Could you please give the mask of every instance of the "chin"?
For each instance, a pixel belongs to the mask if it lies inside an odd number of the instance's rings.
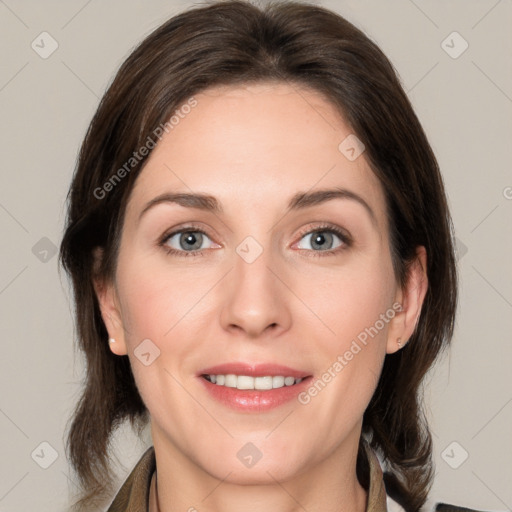
[[[270,461],[266,463],[262,459],[252,467],[246,468],[241,465],[243,464],[231,465],[227,462],[210,469],[214,471],[207,471],[211,476],[229,483],[239,485],[260,485],[275,484],[276,480],[280,482],[286,481],[294,477],[299,471],[295,468],[287,461],[285,468],[282,464],[273,463]]]

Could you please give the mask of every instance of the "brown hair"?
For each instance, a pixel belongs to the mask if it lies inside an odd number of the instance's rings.
[[[383,457],[387,492],[409,511],[417,511],[425,501],[432,481],[432,440],[422,409],[421,383],[428,369],[452,337],[457,299],[457,281],[453,240],[453,229],[438,164],[420,124],[389,60],[367,36],[339,15],[319,6],[291,1],[272,2],[261,8],[240,0],[217,2],[190,9],[168,20],[147,37],[124,62],[101,101],[83,141],[68,199],[68,219],[59,257],[73,283],[79,348],[85,353],[87,371],[83,393],[76,408],[67,441],[68,456],[80,480],[83,493],[76,506],[91,504],[93,499],[111,492],[109,445],[115,428],[127,418],[140,433],[150,416],[137,390],[127,355],[122,358],[111,353],[93,285],[93,272],[106,279],[113,278],[125,208],[131,189],[148,156],[133,162],[133,152],[142,147],[188,98],[210,86],[261,81],[277,81],[309,87],[324,95],[339,111],[366,148],[365,156],[382,185],[386,195],[393,265],[398,282],[405,285],[409,264],[414,260],[416,246],[426,246],[428,289],[415,333],[403,349],[386,357],[378,385],[363,418],[363,434]],[[367,486],[368,472],[360,445],[356,472],[362,484]],[[104,249],[100,268],[94,269],[93,251],[97,247]],[[111,181],[123,166],[123,179]]]

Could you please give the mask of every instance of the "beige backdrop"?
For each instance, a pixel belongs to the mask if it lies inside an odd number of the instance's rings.
[[[117,68],[136,43],[166,19],[196,2],[175,0],[127,1],[0,0],[0,50],[1,166],[0,211],[1,255],[0,282],[1,340],[0,373],[0,512],[65,511],[75,484],[64,454],[63,439],[69,414],[77,398],[83,369],[81,358],[74,354],[72,317],[68,284],[59,274],[55,252],[61,238],[64,218],[64,202],[81,139],[102,95]],[[457,233],[461,282],[461,297],[457,328],[451,352],[431,374],[426,396],[435,440],[436,478],[431,498],[489,510],[512,510],[512,383],[509,367],[512,361],[512,278],[511,274],[512,162],[512,0],[349,0],[323,0],[316,3],[334,9],[367,32],[391,58],[399,73],[441,163]],[[123,479],[151,439],[137,441],[126,431],[116,442],[120,462],[119,479]]]

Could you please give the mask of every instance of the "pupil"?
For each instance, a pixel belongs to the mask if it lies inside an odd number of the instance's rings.
[[[323,248],[325,243],[329,241],[332,236],[332,235],[318,234],[317,232],[316,236],[312,237],[313,242],[312,245],[315,248]]]
[[[202,235],[198,233],[199,236],[194,235],[191,231],[187,233],[183,233],[180,241],[189,249],[197,249],[201,247],[201,239]],[[188,246],[188,248],[186,244],[190,244]]]

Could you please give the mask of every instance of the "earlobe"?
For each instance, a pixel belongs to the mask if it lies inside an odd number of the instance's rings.
[[[418,246],[416,252],[416,259],[410,266],[408,272],[407,281],[404,288],[399,290],[395,299],[402,306],[400,311],[396,314],[391,323],[388,333],[387,350],[388,354],[394,353],[404,347],[414,332],[420,317],[423,303],[428,288],[427,265],[427,256],[425,247]]]
[[[113,338],[109,338],[108,342],[110,350],[115,354],[118,355],[127,355],[126,346],[123,339],[123,346],[119,343]]]
[[[102,278],[96,272],[96,276],[92,279],[102,318],[108,333],[109,339],[104,341],[109,345],[111,351],[117,355],[126,355],[127,351],[122,318],[114,284]],[[99,267],[98,258],[102,258],[103,250],[97,247],[94,252],[95,263],[94,266],[96,271]]]

